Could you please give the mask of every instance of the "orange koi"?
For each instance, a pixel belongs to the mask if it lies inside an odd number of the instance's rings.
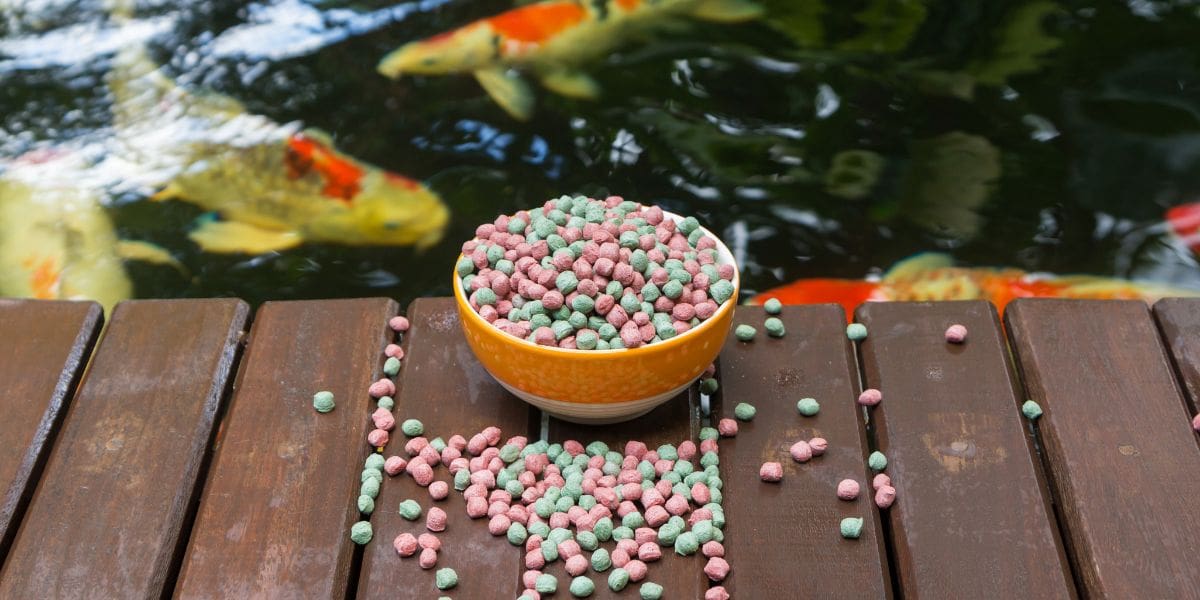
[[[1002,312],[1008,303],[1014,299],[1036,297],[1089,299],[1141,299],[1150,302],[1169,296],[1200,296],[1200,290],[1176,288],[1157,284],[1094,276],[1056,276],[1032,273],[1010,268],[973,268],[955,267],[947,255],[927,252],[894,265],[879,281],[832,279],[804,279],[759,293],[751,300],[751,304],[760,304],[773,297],[785,304],[838,303],[851,321],[856,307],[865,302],[888,301],[988,300]]]
[[[1169,227],[1179,240],[1195,253],[1200,253],[1200,202],[1171,207],[1165,214],[1166,221]]]

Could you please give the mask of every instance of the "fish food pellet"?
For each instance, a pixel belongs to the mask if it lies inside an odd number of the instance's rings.
[[[664,589],[661,585],[651,582],[645,582],[640,585],[639,589],[640,597],[644,600],[660,600],[662,597]]]
[[[818,401],[813,398],[803,398],[797,402],[797,409],[800,414],[804,416],[809,417],[817,415],[820,409]]]
[[[705,394],[710,395],[715,394],[719,387],[719,382],[714,378],[706,378],[701,381],[700,387],[700,391]]]
[[[1025,417],[1031,420],[1036,420],[1042,416],[1043,411],[1039,404],[1032,400],[1027,400],[1021,407],[1022,412]]]
[[[440,590],[445,590],[454,588],[458,583],[458,575],[454,569],[448,567],[437,570],[435,574],[435,585]]]
[[[826,439],[819,437],[815,437],[807,442],[812,451],[813,456],[820,456],[824,454],[828,447],[828,442]]]
[[[373,512],[375,504],[373,497],[366,495],[360,495],[357,500],[357,506],[360,513],[369,515]]]
[[[763,306],[766,313],[772,315],[777,315],[781,313],[782,309],[782,304],[777,298],[771,298],[764,302]]]
[[[421,506],[414,500],[410,499],[406,499],[399,504],[399,514],[405,519],[409,521],[414,521],[419,518],[422,512]]]
[[[402,533],[394,539],[393,546],[397,553],[402,557],[410,557],[416,554],[419,547],[418,542],[416,537],[409,533]]]
[[[408,331],[410,324],[409,320],[403,316],[395,316],[390,319],[388,323],[391,328],[395,331],[401,333]]]
[[[961,344],[965,342],[967,335],[967,328],[960,324],[954,324],[947,329],[944,334],[946,342],[954,344]]]
[[[373,532],[371,524],[366,521],[357,521],[351,528],[350,538],[355,544],[364,545],[370,542],[373,536]]]
[[[873,451],[868,458],[868,466],[875,471],[882,471],[886,469],[888,462],[886,457],[881,451]]]
[[[328,391],[320,391],[313,395],[313,405],[315,410],[320,413],[327,413],[335,409],[334,395]]]
[[[857,401],[861,406],[872,407],[878,405],[882,400],[882,395],[880,391],[874,388],[870,388],[863,391],[859,396]]]
[[[896,489],[890,485],[882,485],[877,490],[874,499],[877,506],[881,509],[889,508],[894,503],[896,496]]]
[[[1192,421],[1192,426],[1195,431],[1200,432],[1200,414],[1197,414]]]
[[[859,323],[851,323],[846,328],[846,334],[849,339],[853,341],[860,341],[866,338],[868,334],[867,328],[863,325]]]
[[[764,462],[760,468],[759,475],[762,481],[767,482],[777,482],[781,481],[783,475],[782,470],[782,465],[777,462]]]
[[[811,446],[808,442],[802,440],[796,442],[790,447],[789,452],[792,457],[795,461],[803,463],[809,461],[815,454]]]
[[[383,369],[384,373],[389,376],[394,376],[398,374],[401,365],[400,360],[394,357],[389,357],[385,362]]]
[[[728,575],[731,569],[727,561],[723,558],[714,556],[708,560],[704,568],[705,573],[711,581],[720,582],[724,580]]]
[[[441,532],[445,530],[447,522],[447,514],[440,508],[434,507],[429,509],[426,520],[426,526],[429,531],[434,532]]]
[[[377,404],[377,408],[384,408],[390,410],[394,408],[394,399],[389,396],[385,396],[378,399]]]
[[[704,600],[729,600],[731,597],[727,590],[722,586],[715,586],[705,591]]]
[[[541,594],[554,594],[557,590],[557,580],[554,575],[548,574],[539,575],[535,581],[534,590]]]
[[[630,580],[630,577],[627,571],[623,568],[617,567],[608,575],[608,585],[610,589],[615,592],[620,592],[627,586]]]
[[[735,417],[739,420],[744,421],[749,421],[753,420],[756,414],[756,409],[753,405],[743,402],[735,406],[734,413]]]
[[[863,518],[848,517],[841,520],[840,525],[840,532],[843,538],[850,539],[857,539],[860,537],[864,521]]]
[[[742,342],[747,342],[751,341],[755,338],[757,331],[753,326],[746,324],[741,324],[736,327],[734,331],[735,337]]]
[[[769,336],[777,338],[785,336],[786,331],[783,322],[779,319],[775,317],[769,317],[764,322],[764,328],[766,329]]]
[[[718,422],[718,431],[722,437],[733,437],[737,435],[738,431],[738,425],[736,421],[725,417]]]
[[[878,473],[880,474],[876,474],[872,480],[872,488],[877,490],[884,486],[890,486],[892,482],[889,476],[883,473]]]
[[[386,464],[385,458],[381,455],[376,453],[371,453],[364,462],[364,468],[378,470],[383,470]]]
[[[854,500],[858,497],[860,490],[860,484],[852,479],[843,479],[838,483],[837,490],[837,496],[839,499],[849,501]]]
[[[416,419],[407,419],[401,424],[401,429],[404,434],[409,437],[414,437],[422,435],[424,431],[424,428],[422,422]]]
[[[569,585],[569,590],[573,597],[582,598],[590,596],[595,592],[595,584],[588,577],[580,575],[574,578]]]

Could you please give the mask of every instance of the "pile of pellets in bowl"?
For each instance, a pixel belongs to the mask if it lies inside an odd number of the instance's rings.
[[[613,195],[603,200],[564,196],[533,209],[503,216],[477,227],[475,238],[464,243],[456,271],[473,310],[499,330],[539,345],[584,350],[633,348],[666,340],[686,332],[713,316],[735,293],[733,264],[719,264],[716,240],[704,233],[694,216],[675,222],[658,206],[645,206]]]

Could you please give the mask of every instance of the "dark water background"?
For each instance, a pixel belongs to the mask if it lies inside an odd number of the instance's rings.
[[[201,211],[179,202],[155,203],[127,195],[109,200],[121,236],[163,244],[194,272],[190,281],[168,268],[130,264],[137,297],[239,296],[248,300],[384,295],[401,299],[448,294],[451,261],[477,223],[564,193],[616,194],[698,217],[731,245],[741,260],[747,292],[804,277],[861,277],[920,251],[943,250],[964,264],[1131,277],[1200,287],[1196,260],[1166,234],[1161,215],[1172,205],[1200,200],[1200,8],[1196,2],[964,2],[771,0],[764,20],[735,26],[698,23],[632,41],[586,68],[604,88],[600,102],[570,100],[539,90],[536,118],[524,124],[507,117],[468,75],[387,80],[374,72],[378,59],[395,47],[510,8],[508,0],[361,1],[195,2],[161,0],[139,4],[138,18],[166,23],[149,41],[152,54],[185,86],[212,88],[279,122],[297,120],[332,133],[343,152],[427,182],[451,208],[453,218],[442,243],[426,251],[312,245],[256,257],[203,254],[184,235]],[[109,66],[103,6],[92,2],[0,0],[0,158],[94,133],[110,124],[109,102],[101,79]]]

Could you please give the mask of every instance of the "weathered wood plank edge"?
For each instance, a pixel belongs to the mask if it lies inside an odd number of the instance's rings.
[[[9,527],[0,529],[0,566],[3,565],[37,483],[40,478],[70,403],[87,367],[92,353],[98,342],[104,321],[103,308],[97,303],[91,301],[81,327],[64,364],[52,397],[18,470],[14,484],[0,506],[0,528],[7,522]]]
[[[1169,314],[1173,307],[1185,304],[1194,304],[1200,311],[1200,300],[1185,298],[1164,298],[1156,302],[1151,308],[1152,315],[1174,374],[1187,410],[1192,416],[1200,412],[1200,377],[1189,376],[1187,367],[1183,362],[1185,357],[1180,355],[1185,351],[1176,341],[1184,341],[1185,332],[1176,330],[1179,324],[1175,323]],[[1200,370],[1199,365],[1191,370]]]

